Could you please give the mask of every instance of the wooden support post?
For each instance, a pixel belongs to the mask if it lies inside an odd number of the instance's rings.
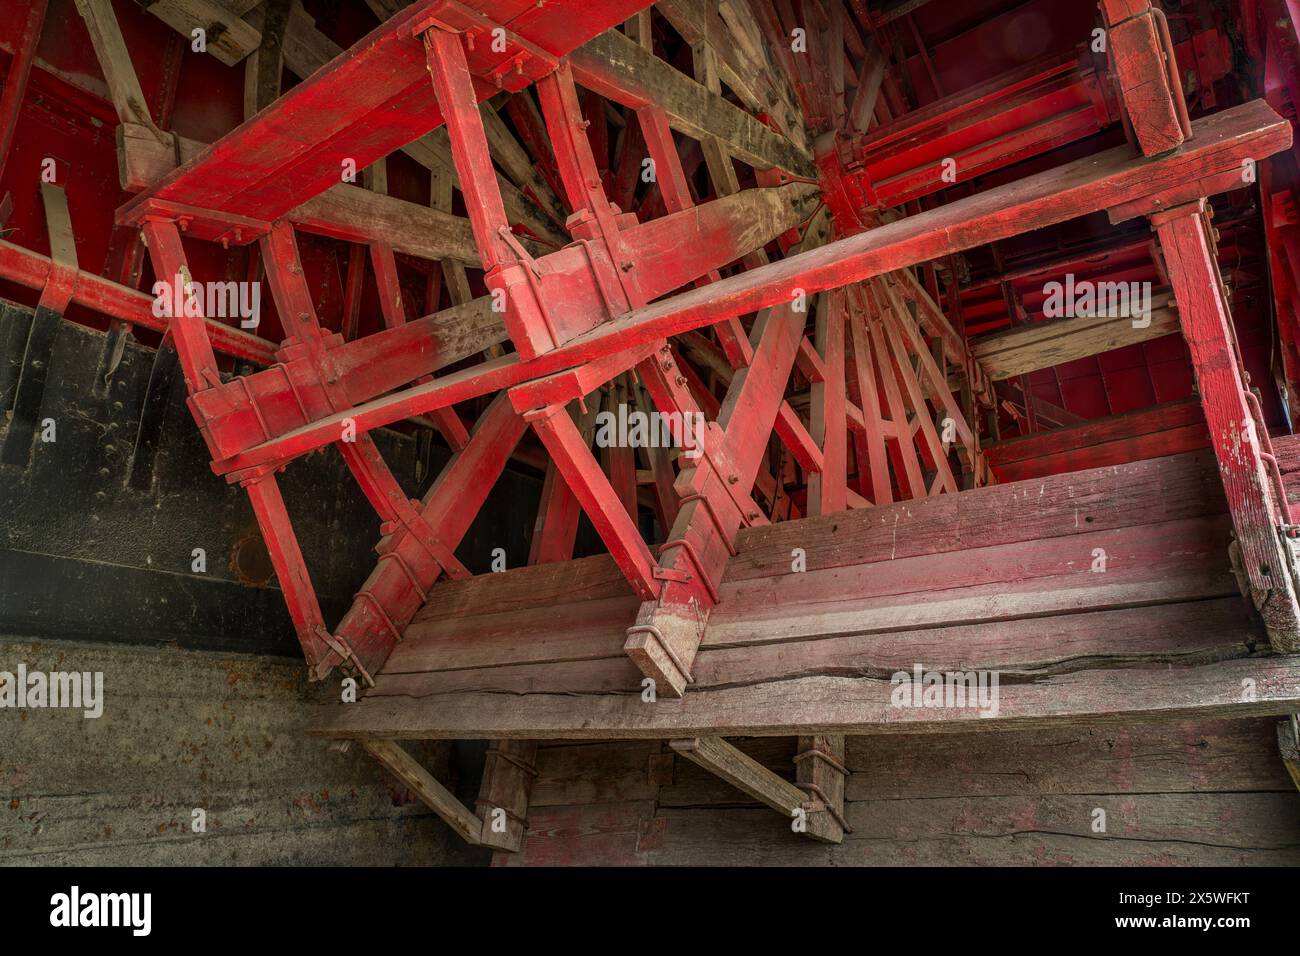
[[[434,27],[423,33],[427,54],[427,63],[438,105],[446,119],[453,157],[465,202],[484,267],[490,273],[504,264],[514,261],[515,256],[500,234],[508,224],[488,146],[461,36]]]
[[[1211,439],[1220,468],[1236,535],[1234,558],[1276,651],[1293,652],[1300,649],[1300,605],[1297,601],[1297,572],[1290,512],[1259,403],[1244,372],[1231,313],[1216,258],[1214,232],[1209,226],[1207,201],[1192,194],[1181,202],[1145,202],[1111,214],[1113,220],[1160,208],[1151,217],[1176,301],[1181,325],[1187,341]],[[1102,7],[1110,31],[1120,93],[1142,152],[1149,157],[1194,140],[1165,18],[1148,0],[1103,0]],[[1241,185],[1240,173],[1214,179]],[[1202,196],[1211,194],[1207,180],[1202,180]]]
[[[1205,219],[1206,205],[1204,200],[1152,215],[1177,302],[1180,321],[1187,341],[1214,450],[1219,462],[1242,564],[1252,597],[1276,651],[1290,653],[1300,650],[1300,606],[1297,602],[1295,561],[1280,528],[1289,524],[1288,509],[1274,462],[1267,461],[1264,445],[1268,437],[1257,402],[1243,378],[1232,322],[1214,252],[1214,244]]]
[[[1300,736],[1298,736],[1297,720],[1294,716],[1289,719],[1280,721],[1277,725],[1276,732],[1279,754],[1295,786],[1300,790]]]
[[[285,35],[293,5],[300,0],[269,0],[265,4],[261,37],[258,47],[245,59],[244,104],[244,118],[248,119],[269,105],[280,96],[282,74],[284,66],[283,48]]]
[[[167,332],[175,340],[186,384],[190,394],[220,383],[216,361],[202,316],[191,315],[191,309],[184,309],[184,314],[169,317]],[[174,220],[161,217],[147,217],[142,226],[155,274],[161,281],[179,285],[183,296],[188,297],[188,287],[192,279],[187,265],[177,226]]]
[[[310,673],[317,674],[331,652],[324,639],[326,632],[323,616],[299,545],[291,527],[286,508],[273,473],[248,481],[244,485],[264,540]]]
[[[677,484],[685,503],[662,551],[659,567],[665,581],[657,601],[644,604],[624,646],[628,654],[664,696],[681,696],[690,680],[690,669],[739,527],[766,521],[749,496],[765,454],[767,437],[774,428],[805,325],[805,314],[789,304],[761,312],[752,332],[759,343],[750,365],[736,372],[715,422],[706,431],[698,457],[683,461]],[[679,410],[687,406],[672,378],[672,363],[652,360],[644,364],[646,384],[659,408]]]
[[[581,505],[553,459],[547,466],[530,548],[529,565],[570,560],[573,556],[581,509]],[[599,408],[600,392],[593,392],[584,398],[587,412],[581,412],[577,402],[572,403],[569,413],[589,447]]]
[[[526,816],[533,783],[538,773],[536,767],[538,745],[536,741],[506,739],[492,742],[487,752],[476,810],[482,823],[479,841],[482,845],[509,852],[519,852],[526,830]]]
[[[845,294],[843,290],[833,290],[819,297],[816,316],[816,345],[825,367],[825,379],[811,385],[811,435],[822,451],[823,467],[808,478],[808,515],[820,515],[844,510],[847,506],[847,431],[845,365]]]
[[[795,757],[796,769],[796,785],[806,792],[821,809],[810,808],[807,817],[808,835],[823,842],[841,843],[847,828],[844,819],[844,793],[849,772],[845,766],[845,736],[840,734],[802,736],[798,737],[798,752]]]
[[[472,845],[479,845],[482,827],[479,818],[467,808],[445,787],[441,784],[397,742],[388,740],[365,740],[362,744],[368,753],[408,787],[464,840]]]
[[[1174,60],[1174,52],[1167,21],[1162,11],[1153,8],[1149,0],[1104,0],[1100,5],[1107,24],[1117,84],[1135,135],[1145,155],[1155,155],[1175,148],[1191,136],[1178,65]]]
[[[385,328],[396,328],[406,324],[407,314],[402,294],[393,247],[389,243],[373,240],[370,244],[371,260]],[[453,407],[431,411],[430,416],[453,451],[462,449],[468,441],[468,432]],[[373,171],[370,187],[376,193],[387,194],[386,160],[381,160],[367,171]],[[433,381],[431,374],[416,380],[422,382]]]

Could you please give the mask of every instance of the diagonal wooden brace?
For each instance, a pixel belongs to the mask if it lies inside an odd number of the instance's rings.
[[[791,829],[821,842],[840,843],[847,828],[843,824],[842,809],[843,777],[838,780],[838,807],[833,794],[822,788],[822,784],[834,792],[837,788],[829,779],[826,766],[820,767],[809,760],[816,753],[829,755],[830,750],[825,746],[833,737],[801,737],[800,741],[799,784],[792,784],[719,736],[669,740],[672,750],[776,811],[790,822]],[[843,740],[840,735],[841,757]],[[839,774],[832,768],[829,773]]]

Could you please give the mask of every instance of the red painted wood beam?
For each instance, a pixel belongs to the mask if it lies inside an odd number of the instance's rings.
[[[848,507],[847,487],[848,459],[845,360],[847,311],[844,290],[832,290],[819,298],[815,334],[816,347],[825,369],[825,379],[811,385],[811,437],[823,451],[823,468],[808,478],[808,515],[820,515],[844,510]]]
[[[1199,399],[1193,399],[1168,403],[1147,409],[985,445],[982,449],[998,478],[1003,481],[1015,481],[1161,457],[1208,447],[1211,443]]]
[[[1300,607],[1293,578],[1293,560],[1280,540],[1281,529],[1291,530],[1291,519],[1284,492],[1279,489],[1280,477],[1265,451],[1267,437],[1257,405],[1252,406],[1242,374],[1232,321],[1204,215],[1204,200],[1152,216],[1177,300],[1179,316],[1190,351],[1211,440],[1219,465],[1241,555],[1240,562],[1250,584],[1251,595],[1264,621],[1275,649],[1284,652],[1300,651]]]
[[[793,300],[795,288],[810,294],[847,284],[1160,193],[1169,204],[1194,198],[1210,186],[1222,191],[1239,184],[1242,159],[1262,159],[1291,145],[1291,127],[1263,102],[1254,101],[1196,121],[1194,140],[1159,158],[1136,157],[1123,146],[818,248],[639,308],[526,363],[510,355],[359,406],[351,412],[360,430],[370,429],[677,334]],[[325,418],[216,463],[222,472],[288,459],[332,441],[339,421]]]
[[[973,89],[966,90],[908,114],[893,123],[837,144],[851,196],[872,209],[898,206],[1095,133],[1119,120],[1113,96],[1095,72],[1089,53],[1082,49],[1039,60]],[[954,162],[948,179],[944,177],[946,159]]]
[[[72,302],[106,316],[158,332],[167,331],[169,319],[153,313],[154,300],[152,296],[92,273],[82,271],[77,273],[72,295]],[[273,342],[205,317],[204,327],[214,349],[219,352],[261,365],[272,365],[275,346]],[[0,276],[32,290],[41,290],[46,286],[53,265],[48,257],[5,241],[0,241]]]
[[[0,179],[2,179],[7,160],[10,154],[14,136],[31,69],[34,61],[49,0],[30,0],[27,13],[10,62],[3,89],[0,93]]]
[[[562,405],[529,412],[526,417],[546,446],[569,487],[605,543],[612,557],[642,600],[652,600],[659,594],[660,582],[654,575],[655,561],[643,539],[635,520],[627,511],[589,448],[586,439]]]
[[[419,526],[398,524],[380,529],[383,536],[376,548],[380,560],[334,632],[368,674],[377,671],[417,610],[425,603],[428,590],[439,577],[440,568],[427,560],[429,537],[418,532],[426,528],[446,550],[453,551],[462,541],[526,429],[526,422],[512,409],[505,395],[498,395],[479,418],[464,449],[454,455],[418,504]],[[336,653],[323,659],[325,668],[344,662],[343,655]]]
[[[277,219],[340,180],[348,165],[356,172],[442,125],[444,119],[427,72],[425,52],[418,33],[438,23],[476,38],[468,69],[475,75],[474,96],[480,102],[503,89],[520,90],[554,67],[555,60],[644,7],[644,0],[609,0],[595,5],[585,0],[551,0],[543,5],[512,5],[507,23],[492,20],[503,8],[489,0],[421,0],[386,21],[316,73],[123,208],[125,218],[152,199],[182,203],[205,211],[239,215],[266,221]],[[491,31],[499,27],[507,31],[505,50],[494,50]]]

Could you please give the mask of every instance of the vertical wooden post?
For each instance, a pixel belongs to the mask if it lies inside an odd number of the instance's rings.
[[[538,745],[536,741],[507,739],[492,741],[487,752],[476,810],[482,824],[479,843],[508,852],[519,852],[526,832],[526,816],[533,783],[538,774],[536,767]]]
[[[840,843],[846,831],[844,812],[845,786],[848,774],[845,764],[845,738],[843,734],[802,736],[798,737],[798,752],[795,757],[796,769],[796,785],[805,791],[813,801],[824,808],[807,813],[808,836],[823,842]]]
[[[1293,560],[1284,548],[1278,528],[1286,523],[1286,505],[1275,485],[1275,466],[1263,457],[1267,433],[1242,373],[1232,322],[1205,217],[1206,203],[1202,200],[1152,215],[1178,306],[1178,314],[1188,346],[1213,447],[1218,459],[1244,572],[1275,649],[1288,653],[1300,649],[1300,606],[1297,602]]]

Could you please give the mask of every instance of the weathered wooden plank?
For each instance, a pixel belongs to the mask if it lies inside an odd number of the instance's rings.
[[[656,741],[617,741],[579,744],[543,744],[538,751],[537,767],[539,774],[534,786],[531,801],[532,808],[572,805],[596,804],[655,799],[659,786],[651,776],[652,762],[660,757],[661,744]]]
[[[576,78],[581,84],[613,101],[635,108],[653,104],[664,109],[673,128],[695,139],[718,138],[732,155],[759,169],[777,168],[802,177],[815,178],[816,168],[806,153],[750,115],[645,50],[616,30],[609,30],[586,43],[568,55]]]
[[[528,740],[493,741],[486,753],[476,810],[481,823],[479,843],[508,852],[517,852],[522,845],[533,783],[536,776],[537,742]]]
[[[960,798],[919,801],[863,801],[847,803],[848,818],[855,831],[838,846],[814,844],[780,832],[766,810],[661,808],[658,816],[664,823],[664,845],[647,856],[648,865],[749,866],[836,865],[840,866],[991,865],[1038,866],[1100,865],[1130,867],[1256,865],[1293,866],[1300,862],[1300,825],[1295,820],[1293,795],[1272,793],[1136,794],[1120,798],[1103,792],[1046,798]],[[1096,809],[1106,810],[1106,833],[1093,831]]]
[[[994,464],[1012,463],[1066,452],[1072,449],[1087,449],[1144,434],[1169,431],[1192,425],[1205,425],[1199,399],[1193,398],[1157,405],[1147,409],[1090,420],[1081,425],[1013,438],[984,446],[984,450]]]
[[[1233,575],[1225,568],[1209,574],[1190,562],[1188,567],[1078,574],[1068,579],[933,592],[923,600],[903,598],[796,607],[783,614],[771,610],[749,621],[734,612],[715,634],[706,630],[694,686],[696,690],[823,674],[888,675],[922,662],[929,669],[995,669],[1002,673],[1038,676],[1091,668],[1120,667],[1144,660],[1191,663],[1247,654],[1260,637],[1245,625]],[[638,675],[613,650],[620,623],[594,630],[563,627],[521,647],[506,646],[496,635],[480,650],[477,634],[436,644],[422,641],[420,652],[381,672],[368,696],[424,698],[473,691],[496,693],[638,694]],[[414,656],[421,669],[409,669]]]
[[[1053,590],[1072,582],[1093,581],[1096,588],[1126,581],[1140,581],[1145,574],[1173,577],[1193,573],[1227,573],[1227,547],[1230,525],[1224,514],[1149,525],[1088,532],[1082,537],[1070,535],[947,552],[898,557],[862,564],[730,581],[722,585],[720,605],[711,617],[705,645],[727,643],[727,633],[744,630],[749,621],[757,631],[765,619],[780,617],[781,607],[804,613],[839,602],[911,604],[998,593],[997,587],[1019,586],[1021,595]]]
[[[530,814],[529,827],[521,851],[517,854],[500,854],[494,857],[493,866],[619,866],[644,865],[649,847],[658,845],[662,837],[662,829],[654,826],[655,805],[653,799],[604,804],[541,808]]]
[[[998,671],[1001,681],[1035,679],[1087,670],[1120,668],[1139,662],[1188,664],[1244,655],[1262,638],[1245,623],[1240,598],[1235,595],[1214,600],[1162,605],[1125,607],[1039,617],[1011,618],[995,622],[907,629],[905,624],[889,631],[859,631],[852,620],[807,628],[811,632],[801,640],[719,646],[700,651],[694,692],[730,686],[766,684],[817,675],[870,675],[886,680],[919,664],[932,671]],[[1142,587],[1132,591],[1131,601],[1142,601]],[[1227,574],[1218,584],[1222,589],[1233,585]]]
[[[646,704],[636,695],[576,695],[545,692],[510,694],[454,693],[421,698],[368,696],[355,704],[327,707],[312,730],[313,735],[336,738],[369,737],[404,738],[537,737],[561,739],[635,738],[722,735],[779,735],[825,733],[906,733],[975,732],[999,728],[1030,728],[1062,723],[1286,714],[1300,707],[1300,657],[1245,657],[1188,666],[1165,664],[1085,669],[1000,684],[996,714],[989,708],[936,708],[895,706],[889,677],[813,676],[718,688],[695,687],[681,699]],[[1251,629],[1242,621],[1241,637],[1244,641]]]
[[[624,580],[622,596],[568,605],[554,605],[548,608],[484,614],[469,617],[441,616],[411,624],[403,640],[384,665],[387,673],[419,673],[425,671],[497,666],[514,663],[593,659],[608,656],[621,648],[622,634],[635,618],[640,601],[628,591]],[[491,601],[489,588],[478,592]]]
[[[898,800],[966,796],[1010,796],[1035,794],[1250,791],[1280,791],[1289,787],[1286,772],[1278,765],[1270,721],[1262,720],[1219,720],[1151,723],[1133,726],[1065,727],[1042,731],[920,741],[879,735],[848,738],[846,763],[854,772],[847,789],[849,800]]]
[[[1144,342],[1179,332],[1180,327],[1177,309],[1154,302],[1148,322],[1128,316],[1104,315],[1057,319],[1034,323],[981,337],[972,343],[970,350],[992,380],[1005,380],[1040,369],[1051,368],[1067,362]]]
[[[430,592],[429,600],[413,620],[419,621],[455,618],[551,606],[557,604],[627,597],[628,591],[625,578],[608,554],[515,568],[492,575],[442,581]]]
[[[728,563],[726,581],[783,574],[790,570],[793,548],[804,548],[809,570],[936,553],[1200,516],[1225,510],[1217,466],[1207,451],[982,488],[963,493],[742,530],[738,538],[739,554]]]

